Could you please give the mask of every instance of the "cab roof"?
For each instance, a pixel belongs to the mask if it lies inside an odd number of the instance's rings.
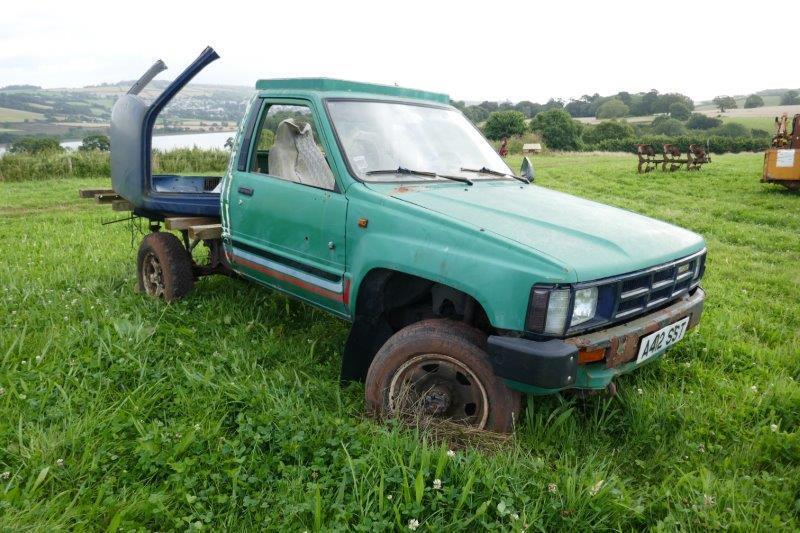
[[[258,80],[256,84],[256,90],[295,90],[340,93],[358,93],[362,95],[375,95],[428,101],[445,104],[449,104],[450,100],[448,94],[383,85],[326,78],[285,78],[283,79],[266,79]]]

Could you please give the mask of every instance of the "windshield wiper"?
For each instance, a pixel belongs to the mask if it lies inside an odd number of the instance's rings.
[[[411,170],[400,166],[396,169],[374,170],[366,172],[366,175],[396,174],[415,175],[434,178],[442,178],[467,184],[471,186],[474,183],[470,179],[462,177],[452,176],[439,174],[435,172]]]
[[[522,177],[507,173],[490,169],[485,166],[479,169],[474,169],[462,167],[461,171],[467,172],[471,172],[483,174],[487,174],[504,177],[511,177],[515,179],[524,183],[529,184],[529,182]]]
[[[395,174],[416,175],[435,177],[438,175],[433,172],[419,171],[408,169],[404,167],[400,166],[395,169],[372,170],[365,173],[367,175]]]

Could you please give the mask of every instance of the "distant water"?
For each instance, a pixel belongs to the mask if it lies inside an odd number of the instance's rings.
[[[167,151],[179,148],[188,148],[197,147],[203,149],[212,149],[214,148],[223,149],[227,139],[235,136],[235,132],[214,132],[212,133],[178,134],[172,135],[162,135],[153,137],[153,148]],[[67,149],[76,149],[81,145],[81,141],[67,141],[60,144]],[[0,144],[0,155],[4,154],[6,150],[6,146]]]

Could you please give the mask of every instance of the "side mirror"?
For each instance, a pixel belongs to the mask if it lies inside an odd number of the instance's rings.
[[[530,183],[534,182],[535,175],[535,170],[531,162],[527,156],[523,158],[520,170],[520,174],[522,178],[526,179]]]

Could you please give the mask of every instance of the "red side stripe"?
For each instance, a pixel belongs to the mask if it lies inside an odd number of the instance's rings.
[[[300,288],[328,299],[342,303],[349,306],[349,297],[350,279],[345,279],[342,293],[337,293],[321,287],[312,284],[305,281],[247,260],[239,256],[234,255],[235,262],[253,270],[258,271],[274,279],[289,283]]]

